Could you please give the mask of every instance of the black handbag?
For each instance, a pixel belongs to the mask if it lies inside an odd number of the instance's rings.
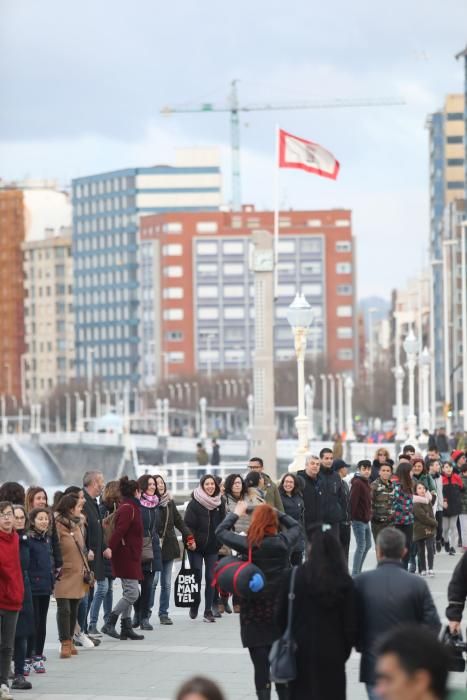
[[[270,680],[275,683],[284,684],[289,682],[295,680],[297,673],[295,653],[297,646],[293,638],[292,632],[293,603],[295,596],[294,592],[296,573],[298,566],[294,566],[291,573],[288,596],[287,623],[286,629],[282,636],[273,643],[269,656],[270,670]]]
[[[189,607],[196,607],[200,605],[201,579],[201,573],[198,569],[190,568],[186,563],[186,547],[184,551],[180,570],[175,580],[174,587],[174,600],[175,606],[184,608]]]

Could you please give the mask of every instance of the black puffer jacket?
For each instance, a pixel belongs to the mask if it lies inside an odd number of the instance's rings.
[[[304,518],[305,528],[309,527],[314,523],[322,521],[322,492],[320,482],[318,476],[314,478],[309,477],[304,469],[297,472],[297,476],[301,481],[303,485],[302,491],[304,503]]]
[[[196,551],[205,554],[210,554],[217,553],[221,546],[216,536],[216,529],[225,517],[225,501],[221,502],[220,506],[210,511],[192,497],[186,508],[184,520],[185,524],[194,536],[196,544]]]
[[[284,508],[284,512],[298,522],[300,526],[300,536],[292,551],[296,551],[303,552],[305,548],[304,525],[304,501],[301,493],[296,492],[292,495],[287,495],[280,487],[279,491]]]
[[[105,572],[103,552],[106,547],[103,538],[103,534],[101,516],[99,506],[97,500],[91,497],[84,488],[84,492],[85,503],[83,507],[83,512],[86,517],[86,536],[85,541],[87,550],[93,551],[94,555],[94,559],[88,563],[94,573],[97,581],[105,579]]]
[[[448,605],[446,609],[446,616],[448,620],[461,622],[467,596],[467,552],[465,552],[455,568],[448,586]]]
[[[346,507],[345,496],[342,485],[342,481],[339,475],[328,468],[321,467],[318,477],[320,491],[321,489],[322,499],[321,513],[323,522],[331,524],[338,523],[345,520],[346,514]]]
[[[16,637],[27,637],[33,635],[35,631],[34,624],[34,613],[29,575],[30,555],[28,536],[22,531],[18,531],[20,559],[24,584],[24,595],[23,604],[18,616],[15,634]]]
[[[140,503],[140,507],[143,525],[143,537],[152,537],[153,553],[153,560],[142,562],[143,573],[162,571],[162,558],[158,530],[160,523],[160,514],[159,507],[147,508]]]
[[[179,545],[176,533],[175,528],[181,533],[184,542],[186,543],[187,538],[191,533],[185,524],[173,500],[170,500],[165,507],[159,506],[160,515],[158,531],[159,537],[163,537],[162,550],[162,561],[170,561],[179,558],[180,554]]]

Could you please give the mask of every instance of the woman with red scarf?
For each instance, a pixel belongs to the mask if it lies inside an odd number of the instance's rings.
[[[251,548],[252,562],[262,570],[266,580],[265,588],[253,598],[240,600],[240,617],[241,639],[244,647],[248,648],[254,668],[256,693],[259,700],[269,700],[271,691],[269,676],[269,654],[273,642],[280,637],[281,631],[274,611],[275,601],[284,572],[289,568],[290,555],[299,539],[301,532],[299,523],[291,517],[267,504],[257,506],[254,510],[246,537],[235,533],[235,524],[239,518],[246,514],[248,506],[244,501],[239,501],[234,510],[227,515],[216,531],[217,538],[224,544],[243,555],[248,555]],[[279,698],[286,698],[287,687],[280,685],[275,685]],[[286,529],[279,532],[280,526]]]

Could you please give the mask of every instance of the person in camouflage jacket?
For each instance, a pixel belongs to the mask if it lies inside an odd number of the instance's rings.
[[[372,507],[372,515],[371,526],[373,537],[376,544],[376,539],[379,532],[386,527],[391,524],[394,518],[394,485],[391,480],[392,476],[392,467],[388,464],[381,464],[379,471],[379,475],[377,479],[371,483]]]

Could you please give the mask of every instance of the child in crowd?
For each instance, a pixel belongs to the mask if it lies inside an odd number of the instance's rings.
[[[457,525],[457,521],[462,509],[462,505],[461,492],[465,489],[461,477],[457,474],[453,473],[453,467],[450,462],[443,462],[442,471],[443,495],[443,537],[446,552],[451,555],[455,555],[456,551],[455,547],[458,539]]]
[[[417,547],[418,561],[419,572],[421,576],[434,576],[433,568],[435,545],[434,537],[437,529],[437,521],[433,514],[432,501],[431,493],[427,491],[425,486],[420,480],[414,487],[413,511],[414,521],[413,540]]]

